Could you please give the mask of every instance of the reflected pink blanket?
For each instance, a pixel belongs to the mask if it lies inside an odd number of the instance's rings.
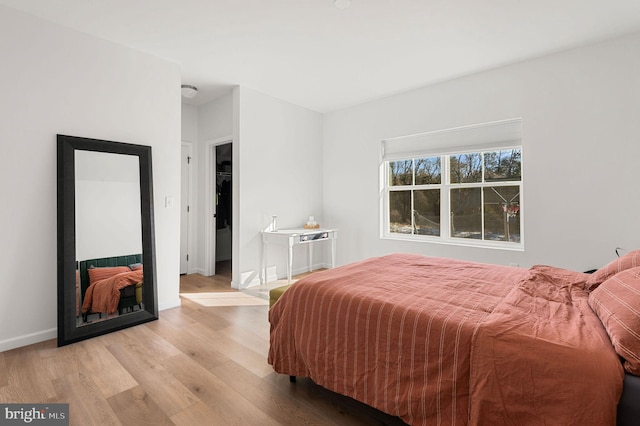
[[[269,362],[277,372],[310,378],[320,385],[399,417],[410,424],[559,424],[558,419],[572,419],[565,424],[584,424],[598,418],[598,425],[615,424],[615,408],[621,391],[622,369],[602,326],[586,304],[587,293],[580,289],[586,278],[584,274],[543,267],[533,270],[411,255],[396,254],[363,261],[310,275],[289,288],[269,312],[271,327]]]
[[[84,297],[82,309],[83,314],[89,312],[98,312],[110,314],[116,312],[120,298],[120,291],[122,288],[142,282],[143,278],[143,269],[133,271],[125,272],[113,276],[109,278],[97,281],[88,287]]]

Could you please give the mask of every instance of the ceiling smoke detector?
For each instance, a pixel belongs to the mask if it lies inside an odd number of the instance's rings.
[[[181,93],[183,97],[188,98],[193,98],[197,95],[198,91],[197,87],[190,85],[183,84],[182,86],[181,84]]]

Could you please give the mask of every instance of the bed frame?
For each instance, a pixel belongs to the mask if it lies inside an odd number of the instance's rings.
[[[132,255],[127,255],[85,260],[79,262],[80,288],[80,293],[83,301],[87,289],[90,285],[88,269],[92,267],[105,267],[128,266],[137,263],[142,263],[142,254],[136,254]],[[130,286],[122,289],[120,300],[118,307],[118,313],[122,314],[124,310],[139,304],[136,294],[136,286]]]
[[[617,414],[617,426],[632,426],[640,424],[640,377],[626,373],[624,378],[623,391],[618,407]]]

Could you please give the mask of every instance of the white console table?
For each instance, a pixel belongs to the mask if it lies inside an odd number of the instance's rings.
[[[287,279],[289,284],[291,281],[293,262],[293,248],[295,245],[306,244],[308,248],[308,267],[310,272],[312,269],[312,248],[314,244],[323,241],[331,241],[331,268],[335,267],[335,253],[337,234],[337,230],[333,229],[287,229],[289,230],[267,231],[262,231],[262,238],[263,247],[262,260],[262,270],[261,283],[265,284],[267,277],[267,248],[269,244],[274,244],[285,245],[288,247],[287,270]]]

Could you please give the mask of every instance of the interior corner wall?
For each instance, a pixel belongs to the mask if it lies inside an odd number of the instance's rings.
[[[309,216],[315,216],[322,225],[322,114],[280,100],[245,87],[234,89],[234,142],[238,146],[234,152],[234,180],[239,176],[237,212],[239,212],[238,233],[234,238],[233,263],[233,287],[240,288],[259,284],[262,249],[260,232],[269,226],[272,215],[278,215],[278,228],[301,228]],[[269,250],[267,260],[269,268],[280,278],[286,276],[287,250],[277,246]],[[294,271],[306,268],[306,255],[296,253],[305,247],[296,247]]]
[[[182,103],[181,106],[181,140],[195,144],[198,140],[198,107],[193,105]]]
[[[177,65],[48,22],[0,5],[0,50],[2,54],[2,78],[0,82],[2,128],[0,186],[5,202],[0,212],[3,234],[0,248],[0,351],[57,337],[57,262],[56,133],[132,143],[152,146],[158,299],[160,309],[179,305],[179,210],[164,208],[164,196],[180,197],[180,70]]]
[[[615,257],[615,247],[634,249],[640,246],[640,198],[637,194],[640,119],[640,33],[503,67],[416,90],[325,115],[323,155],[325,220],[340,229],[338,264],[393,252],[409,252],[503,264],[533,265],[546,264],[577,270],[597,268]],[[379,168],[380,144],[382,139],[521,116],[523,125],[523,211],[525,248],[523,252],[380,239],[379,234]]]

